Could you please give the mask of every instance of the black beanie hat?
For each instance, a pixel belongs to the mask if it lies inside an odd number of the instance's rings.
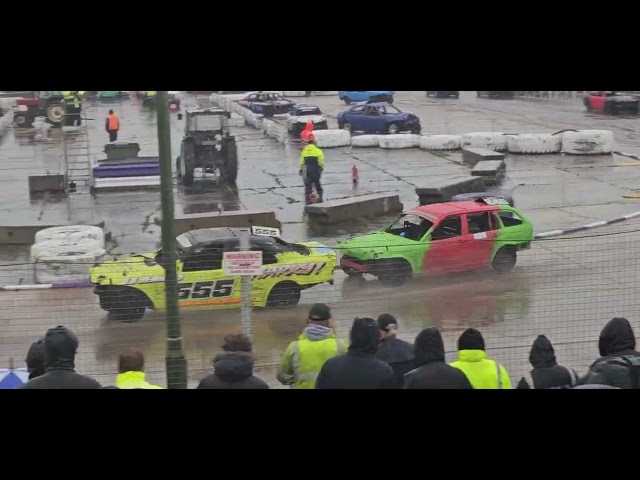
[[[481,333],[477,329],[473,328],[469,328],[460,335],[458,342],[458,350],[485,350],[485,344],[484,339]]]

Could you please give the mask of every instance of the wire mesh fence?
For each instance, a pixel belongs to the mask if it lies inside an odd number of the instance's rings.
[[[449,361],[456,360],[456,339],[466,327],[477,327],[484,335],[489,356],[504,364],[514,383],[529,369],[530,344],[540,334],[548,335],[555,347],[558,361],[583,373],[598,354],[598,334],[608,319],[617,316],[627,317],[637,329],[640,307],[637,294],[639,222],[629,221],[587,234],[531,242],[531,248],[516,251],[517,263],[511,271],[496,264],[494,253],[499,250],[500,241],[462,230],[451,237],[419,241],[393,234],[368,243],[359,260],[342,245],[284,244],[274,253],[263,247],[264,272],[252,278],[252,335],[257,374],[273,387],[280,386],[274,377],[282,354],[290,341],[297,339],[305,325],[310,306],[317,302],[327,303],[331,308],[337,336],[347,339],[353,318],[390,313],[399,320],[399,337],[412,342],[422,329],[433,325],[442,331]],[[144,352],[149,382],[166,385],[167,372],[165,366],[167,319],[165,314],[162,258],[122,256],[91,262],[65,262],[59,274],[91,270],[93,287],[61,288],[69,285],[41,284],[40,289],[0,291],[0,368],[7,368],[12,360],[19,367],[30,345],[54,325],[65,325],[77,335],[80,345],[76,359],[77,370],[109,386],[115,383],[118,355],[130,347]],[[212,358],[219,352],[225,335],[241,331],[240,308],[242,297],[239,278],[224,276],[219,250],[187,254],[183,251],[178,266],[178,292],[184,349],[188,362],[189,384],[192,388],[212,370]],[[0,266],[0,285],[34,284],[38,265],[26,261],[18,265]],[[373,252],[405,248],[407,262],[375,261]],[[362,277],[354,268],[354,262],[368,267]],[[348,275],[338,265],[344,255],[353,262],[342,262]],[[523,247],[529,239],[515,239]]]

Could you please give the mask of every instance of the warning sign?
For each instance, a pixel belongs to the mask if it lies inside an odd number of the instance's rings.
[[[258,251],[245,251],[243,252],[224,252],[223,257],[223,266],[225,275],[260,275],[262,271],[262,252]]]

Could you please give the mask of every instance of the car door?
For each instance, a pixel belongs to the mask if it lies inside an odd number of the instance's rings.
[[[357,129],[367,133],[375,133],[381,131],[379,128],[380,122],[380,113],[377,107],[368,105],[365,105],[361,119],[361,127]]]
[[[462,271],[464,262],[461,258],[461,248],[464,242],[462,217],[458,215],[453,215],[444,218],[437,223],[426,236],[425,240],[429,242],[424,258],[423,271],[426,275],[441,273]]]
[[[465,214],[466,222],[466,234],[463,230],[463,259],[461,263],[465,270],[471,270],[483,268],[490,265],[494,244],[499,233],[500,223],[495,212],[484,211],[486,212],[471,213]]]
[[[181,307],[209,306],[220,306],[241,303],[240,277],[225,276],[222,263],[223,253],[229,247],[224,244],[210,244],[203,248],[189,252],[182,260],[180,267],[182,277],[178,286],[178,302]]]
[[[374,107],[376,112],[372,117],[373,127],[376,132],[387,132],[387,123],[389,119],[387,115],[386,107],[382,106],[377,106],[379,107]]]
[[[361,131],[365,128],[364,110],[365,106],[359,106],[354,108],[349,112],[345,116],[345,123],[350,123],[353,131]]]

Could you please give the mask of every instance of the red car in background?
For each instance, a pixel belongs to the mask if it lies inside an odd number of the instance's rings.
[[[610,91],[591,91],[584,99],[584,103],[588,112],[595,112],[613,115],[620,113],[638,114],[640,109],[640,97],[622,92]]]

